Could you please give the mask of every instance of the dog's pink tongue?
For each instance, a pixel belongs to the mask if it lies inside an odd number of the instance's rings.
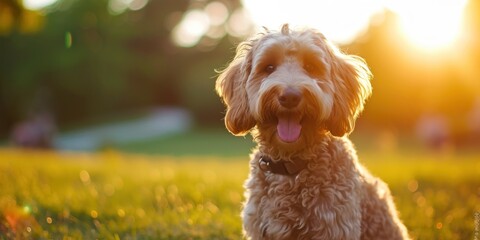
[[[282,141],[287,142],[289,143],[294,142],[300,137],[301,129],[302,127],[300,123],[300,119],[298,119],[294,116],[286,116],[280,117],[278,118],[278,122],[277,129],[278,135]]]

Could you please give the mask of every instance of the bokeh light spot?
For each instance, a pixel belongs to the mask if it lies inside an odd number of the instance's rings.
[[[91,210],[90,215],[92,218],[97,218],[98,216],[98,212],[94,210]]]
[[[438,230],[442,229],[443,225],[441,222],[437,222],[439,223],[436,223],[436,227]]]
[[[149,0],[110,0],[109,3],[109,11],[114,14],[120,14],[124,12],[125,10],[129,9],[135,11],[139,10],[143,8],[147,5],[148,1]]]
[[[90,177],[89,173],[85,170],[82,170],[79,175],[80,176],[80,180],[84,183],[89,183],[90,181]]]
[[[173,42],[179,46],[184,47],[193,47],[199,42],[202,37],[208,30],[210,26],[210,19],[208,15],[203,11],[197,9],[191,10],[185,13],[181,22],[173,29],[173,33],[172,38]]]
[[[23,209],[24,213],[29,214],[31,213],[31,207],[27,205],[23,207]]]
[[[250,20],[248,13],[245,9],[241,8],[235,10],[230,17],[230,18],[227,25],[227,32],[231,35],[235,37],[244,37],[250,34],[253,30],[253,25],[250,23],[249,18]]]
[[[58,1],[56,0],[23,0],[23,4],[25,7],[26,8],[32,10],[38,10],[48,6]]]
[[[122,209],[118,209],[117,212],[118,216],[123,218],[123,216],[124,218],[126,214],[124,210]]]
[[[225,22],[228,17],[229,13],[227,8],[224,4],[220,2],[215,1],[210,3],[203,9],[208,16],[212,25],[217,26],[221,25]]]
[[[426,198],[423,196],[419,196],[416,200],[417,205],[420,207],[424,207],[426,204]]]
[[[149,0],[132,0],[129,4],[128,6],[130,10],[136,11],[141,9],[145,7],[147,5],[148,1]]]
[[[409,181],[407,187],[410,192],[414,192],[418,190],[418,182],[415,180],[413,179]]]
[[[66,48],[71,48],[72,44],[72,36],[70,32],[66,32],[65,35],[65,44]]]

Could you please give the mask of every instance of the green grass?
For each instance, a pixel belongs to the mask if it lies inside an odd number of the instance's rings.
[[[81,239],[222,239],[237,239],[241,232],[241,224],[238,217],[242,196],[242,183],[247,175],[247,165],[240,161],[235,160],[225,162],[218,159],[204,158],[189,159],[161,157],[127,156],[112,152],[93,154],[70,154],[62,153],[10,150],[0,150],[0,235],[7,239],[17,236],[32,237],[36,239],[66,238]]]
[[[11,149],[0,149],[0,239],[10,239],[16,237],[20,239],[194,239],[241,239],[241,220],[239,216],[243,197],[242,185],[248,174],[247,152],[249,147],[243,146],[243,157],[224,156],[214,157],[212,150],[197,155],[173,156],[168,157],[164,155],[152,156],[124,154],[112,150],[93,154],[30,151]],[[426,153],[418,154],[409,153],[361,151],[359,155],[363,162],[371,171],[389,184],[402,219],[415,239],[474,239],[474,212],[480,212],[480,154],[459,155]],[[199,133],[198,139],[186,138],[178,141],[183,142],[188,140],[192,144],[203,139]],[[167,155],[176,155],[173,150]]]
[[[223,157],[244,156],[248,154],[251,148],[255,146],[250,136],[244,137],[234,137],[224,129],[216,128],[210,129],[194,129],[193,131],[165,137],[163,136],[156,138],[146,140],[123,144],[114,147],[119,150],[132,153],[140,153],[180,156],[196,156],[200,155],[205,156],[219,156]]]

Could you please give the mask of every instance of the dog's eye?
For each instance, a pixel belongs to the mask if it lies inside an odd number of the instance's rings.
[[[274,65],[270,64],[265,67],[265,72],[267,72],[269,74],[274,72],[276,68]]]

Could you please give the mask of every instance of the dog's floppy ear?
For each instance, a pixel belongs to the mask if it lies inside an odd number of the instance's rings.
[[[240,136],[246,135],[256,124],[254,119],[250,112],[247,95],[245,87],[247,79],[251,70],[251,55],[250,50],[252,46],[247,43],[242,43],[237,49],[237,53],[234,59],[225,70],[222,71],[216,81],[216,90],[218,94],[223,100],[227,108],[225,119],[225,124],[227,128],[233,135]]]
[[[363,59],[356,56],[343,54],[336,47],[329,43],[327,43],[332,58],[330,75],[334,85],[334,103],[332,112],[326,124],[327,129],[335,136],[343,136],[350,133],[353,129],[355,125],[355,121],[359,114],[363,109],[364,101],[371,95],[372,89],[370,82],[371,72]]]

